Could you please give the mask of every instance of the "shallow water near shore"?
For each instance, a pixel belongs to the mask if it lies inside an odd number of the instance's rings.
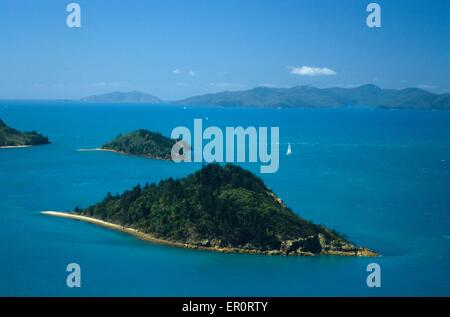
[[[313,296],[450,295],[450,112],[405,110],[399,111],[360,109],[235,109],[141,105],[102,105],[55,102],[18,102],[0,101],[0,117],[9,125],[20,130],[36,130],[48,136],[53,144],[33,147],[0,149],[0,295],[112,296]],[[85,207],[102,199],[108,191],[116,194],[139,183],[155,182],[168,177],[182,177],[200,168],[201,164],[175,164],[171,162],[126,156],[104,151],[83,152],[76,149],[94,149],[121,133],[140,128],[159,131],[168,136],[175,126],[192,126],[194,118],[202,118],[204,126],[280,126],[280,170],[274,174],[259,174],[259,164],[242,165],[263,178],[267,185],[289,206],[303,217],[345,233],[356,243],[380,252],[384,256],[377,258],[365,258],[326,256],[314,257],[292,257],[218,253],[183,249],[147,243],[125,234],[78,221],[44,216],[38,213],[43,210],[71,210],[76,206]],[[373,262],[380,263],[382,271],[382,288],[372,290],[366,286],[366,265]],[[66,265],[72,262],[80,264],[82,272],[82,288],[69,290],[66,285]],[[291,143],[293,152],[291,156],[283,156],[287,143]]]

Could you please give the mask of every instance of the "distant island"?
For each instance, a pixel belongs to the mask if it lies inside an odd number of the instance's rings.
[[[34,131],[28,132],[22,132],[12,128],[8,126],[0,119],[0,147],[22,147],[36,145],[40,145],[49,144],[48,138]]]
[[[310,85],[296,86],[288,88],[257,87],[252,89],[239,91],[226,91],[195,96],[180,100],[166,102],[155,96],[140,91],[122,92],[115,92],[99,95],[89,96],[79,99],[84,102],[101,103],[138,103],[157,104],[164,103],[174,105],[238,107],[283,108],[333,108],[360,107],[394,109],[417,109],[450,110],[450,93],[442,94],[435,94],[423,89],[416,88],[394,89],[384,89],[372,84],[367,84],[352,88],[333,87],[329,88],[318,88]]]
[[[196,96],[174,102],[175,104],[186,105],[201,105],[231,107],[237,106],[242,107],[294,108],[301,107],[321,108],[330,107],[340,108],[347,107],[371,107],[393,109],[450,109],[450,93],[444,94],[434,94],[422,89],[414,88],[409,88],[400,90],[388,89],[383,89],[374,85],[369,84],[353,88],[342,88],[338,87],[321,89],[309,85],[303,86],[297,86],[290,88],[280,88],[258,87],[253,89],[241,91],[229,91]]]
[[[87,102],[100,103],[142,103],[155,104],[162,103],[162,100],[152,95],[137,91],[132,91],[130,92],[114,92],[105,94],[88,96],[88,97],[81,98],[81,101]]]
[[[44,212],[45,214],[75,219],[93,223],[132,234],[145,240],[188,248],[207,250],[275,255],[317,255],[322,254],[352,256],[377,256],[377,253],[365,248],[355,246],[345,236],[325,227],[303,219],[292,211],[264,184],[262,180],[250,172],[231,164],[224,165],[210,164],[189,176],[176,180],[170,178],[155,184],[147,184],[142,187],[138,185],[120,195],[108,195],[99,203],[84,209],[76,208],[72,213]]]
[[[156,159],[167,160],[171,160],[171,151],[173,146],[177,141],[164,136],[160,133],[156,132],[152,132],[144,129],[140,129],[123,135],[118,135],[115,139],[103,145],[100,149],[103,150],[107,150],[124,154],[140,156]]]

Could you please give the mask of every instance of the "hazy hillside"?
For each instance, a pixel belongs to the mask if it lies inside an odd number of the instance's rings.
[[[162,103],[161,99],[152,95],[137,91],[132,91],[130,92],[114,92],[105,94],[88,96],[80,99],[81,101],[92,102],[100,102],[123,103]]]
[[[338,88],[340,87],[322,89],[311,86],[297,86],[290,88],[278,88],[258,87],[253,89],[241,91],[228,91],[191,97],[183,100],[177,101],[176,104],[191,105],[241,106],[270,107],[374,107],[397,108],[436,109],[450,109],[450,94],[434,94],[422,89],[414,88],[409,88],[401,90],[386,89],[382,89],[374,85],[365,85],[353,88]]]

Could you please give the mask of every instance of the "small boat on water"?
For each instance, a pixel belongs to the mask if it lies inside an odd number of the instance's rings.
[[[288,142],[288,146],[287,150],[286,155],[291,155],[292,151],[290,142],[289,144]]]

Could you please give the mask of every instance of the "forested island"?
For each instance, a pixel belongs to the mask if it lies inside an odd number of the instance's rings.
[[[115,139],[105,144],[100,148],[103,150],[109,150],[123,154],[136,155],[156,159],[167,160],[171,160],[171,151],[173,146],[177,141],[164,136],[158,132],[152,132],[144,129],[140,129],[123,135],[118,135]]]
[[[355,256],[377,256],[376,252],[354,245],[343,235],[335,231],[301,218],[284,204],[264,183],[261,179],[243,168],[230,164],[224,166],[217,164],[208,164],[198,171],[181,179],[175,180],[171,178],[156,183],[137,186],[119,195],[108,194],[101,202],[84,209],[77,208],[71,213],[46,212],[47,214],[86,221],[127,232],[147,240],[195,249],[276,255],[316,255],[321,254]]]
[[[393,89],[383,89],[377,86],[370,84],[350,88],[335,87],[327,88],[318,88],[310,85],[298,86],[287,88],[257,87],[252,89],[239,91],[227,91],[196,96],[174,102],[177,104],[184,105],[202,105],[232,107],[257,107],[280,108],[296,108],[300,107],[317,108],[328,108],[363,107],[393,109],[425,109],[450,110],[450,94],[435,94],[419,88],[408,88],[399,90]]]
[[[49,144],[48,138],[40,134],[35,131],[27,132],[22,132],[8,126],[0,119],[0,147],[18,147],[25,146],[40,145]]]

